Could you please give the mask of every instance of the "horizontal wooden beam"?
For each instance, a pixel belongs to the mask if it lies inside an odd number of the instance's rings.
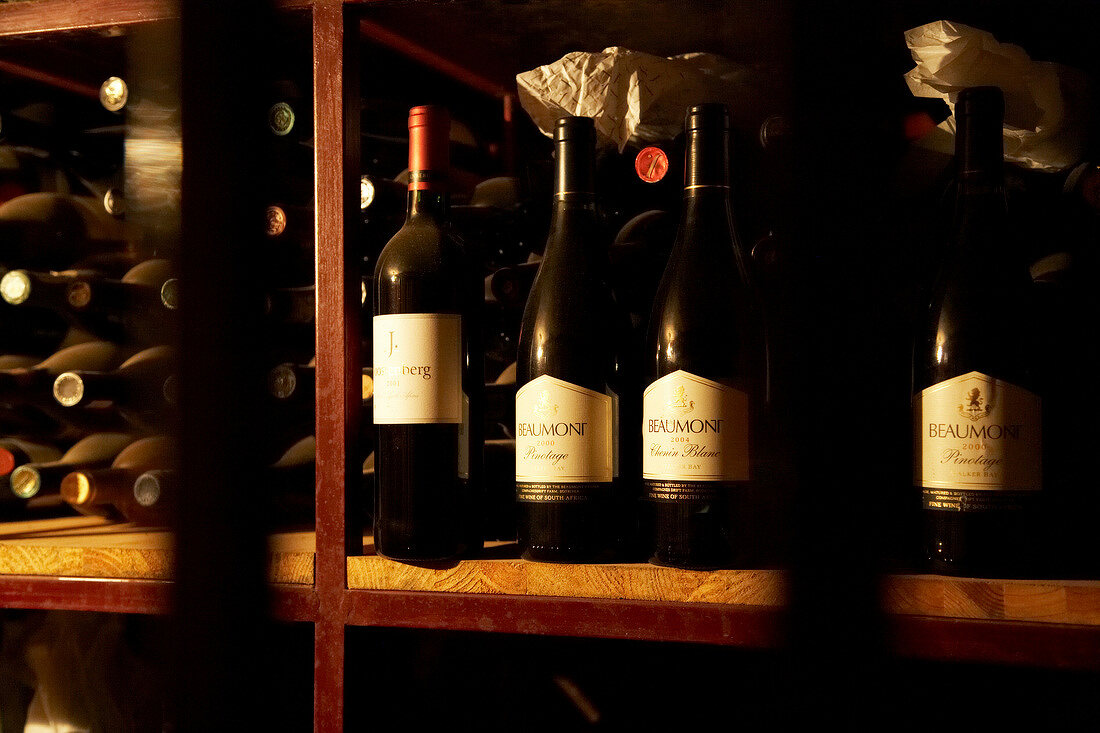
[[[526,597],[455,593],[420,593],[348,590],[347,619],[348,625],[529,634],[559,636],[718,644],[757,648],[775,648],[782,643],[784,613],[776,608],[711,604],[673,604],[638,601],[541,597]]]
[[[176,4],[167,0],[37,0],[33,2],[0,3],[0,36],[79,30],[144,23],[178,17],[178,10]]]
[[[0,608],[90,611],[145,614],[164,614],[170,610],[172,585],[169,581],[146,580],[124,580],[63,577],[15,576],[0,576]]]

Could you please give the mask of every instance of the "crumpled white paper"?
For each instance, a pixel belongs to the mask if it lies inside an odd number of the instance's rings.
[[[921,145],[949,154],[953,152],[955,127],[954,104],[959,92],[970,86],[997,86],[1004,92],[1006,107],[1004,130],[1005,158],[1026,168],[1049,170],[1062,170],[1076,163],[1082,154],[1084,99],[1088,82],[1082,72],[1056,63],[1033,61],[1020,46],[999,42],[988,32],[961,24],[942,20],[907,30],[904,35],[916,65],[904,77],[914,96],[945,99],[953,114],[922,140]]]
[[[760,97],[761,70],[736,64],[722,57],[705,53],[691,53],[665,58],[618,47],[609,47],[600,52],[571,52],[554,62],[516,75],[520,104],[544,134],[552,136],[555,121],[564,115],[586,116],[594,119],[598,145],[615,144],[621,152],[630,139],[647,142],[671,138],[681,131],[688,106],[704,102],[725,102],[736,125],[738,118],[754,119]]]

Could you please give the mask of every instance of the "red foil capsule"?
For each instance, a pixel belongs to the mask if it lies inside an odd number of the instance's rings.
[[[635,158],[635,171],[642,180],[648,183],[655,183],[663,179],[668,170],[669,163],[667,154],[660,147],[650,146],[641,150]]]
[[[426,105],[410,108],[408,125],[409,131],[409,190],[441,191],[445,188],[449,166],[449,154],[450,120],[448,111],[440,106]]]
[[[16,463],[14,455],[9,451],[5,449],[0,449],[0,476],[5,476],[9,474],[14,470]]]

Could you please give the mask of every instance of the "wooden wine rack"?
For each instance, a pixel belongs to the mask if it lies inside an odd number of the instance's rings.
[[[308,14],[313,52],[317,274],[317,532],[284,533],[269,539],[266,560],[272,614],[279,619],[315,623],[315,731],[341,730],[343,723],[345,629],[354,625],[708,643],[758,648],[784,647],[793,579],[778,570],[691,572],[645,565],[541,565],[518,560],[514,546],[499,543],[488,548],[485,558],[442,567],[407,566],[378,557],[358,526],[347,520],[352,475],[360,457],[355,442],[360,406],[360,366],[357,362],[359,282],[346,264],[352,261],[344,234],[356,211],[359,152],[350,113],[360,94],[355,48],[362,37],[374,38],[498,99],[506,127],[517,107],[510,91],[432,49],[364,17],[370,2],[279,0],[278,9]],[[893,653],[914,658],[1020,664],[1075,669],[1100,669],[1100,581],[999,581],[902,574],[881,579],[880,608],[885,612],[888,644]],[[171,534],[81,518],[0,525],[0,607],[53,608],[139,613],[170,613],[175,560]],[[176,17],[172,4],[159,0],[36,0],[0,4],[0,38],[142,24]],[[837,604],[845,603],[844,583],[836,583]],[[459,7],[430,11],[461,13]]]

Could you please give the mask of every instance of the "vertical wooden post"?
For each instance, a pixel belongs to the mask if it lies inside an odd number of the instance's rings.
[[[344,718],[344,655],[346,608],[346,555],[362,553],[361,471],[362,459],[358,439],[361,397],[360,267],[354,239],[359,166],[359,90],[356,24],[350,23],[341,0],[318,0],[312,7],[316,234],[316,390],[317,485],[316,496],[316,587],[320,610],[315,632],[314,726],[317,731],[342,730]]]
[[[229,12],[214,3],[182,2],[180,70],[182,144],[180,280],[181,293],[180,442],[182,484],[188,487],[186,500],[177,503],[174,603],[174,721],[178,730],[228,730],[271,729],[270,679],[277,648],[272,644],[266,577],[266,537],[261,517],[265,494],[259,480],[261,460],[256,441],[263,388],[260,329],[266,269],[259,225],[261,209],[257,183],[262,162],[256,110],[260,108],[257,83],[270,28],[271,8],[267,0],[242,0]],[[141,143],[155,154],[147,156],[152,169],[130,180],[145,180],[160,159],[171,160],[180,144],[147,131]],[[166,38],[153,38],[132,64],[148,65],[173,52]],[[154,227],[156,246],[171,247],[176,237],[173,228]],[[171,209],[162,205],[142,207],[150,213]],[[146,94],[157,89],[146,82]]]

